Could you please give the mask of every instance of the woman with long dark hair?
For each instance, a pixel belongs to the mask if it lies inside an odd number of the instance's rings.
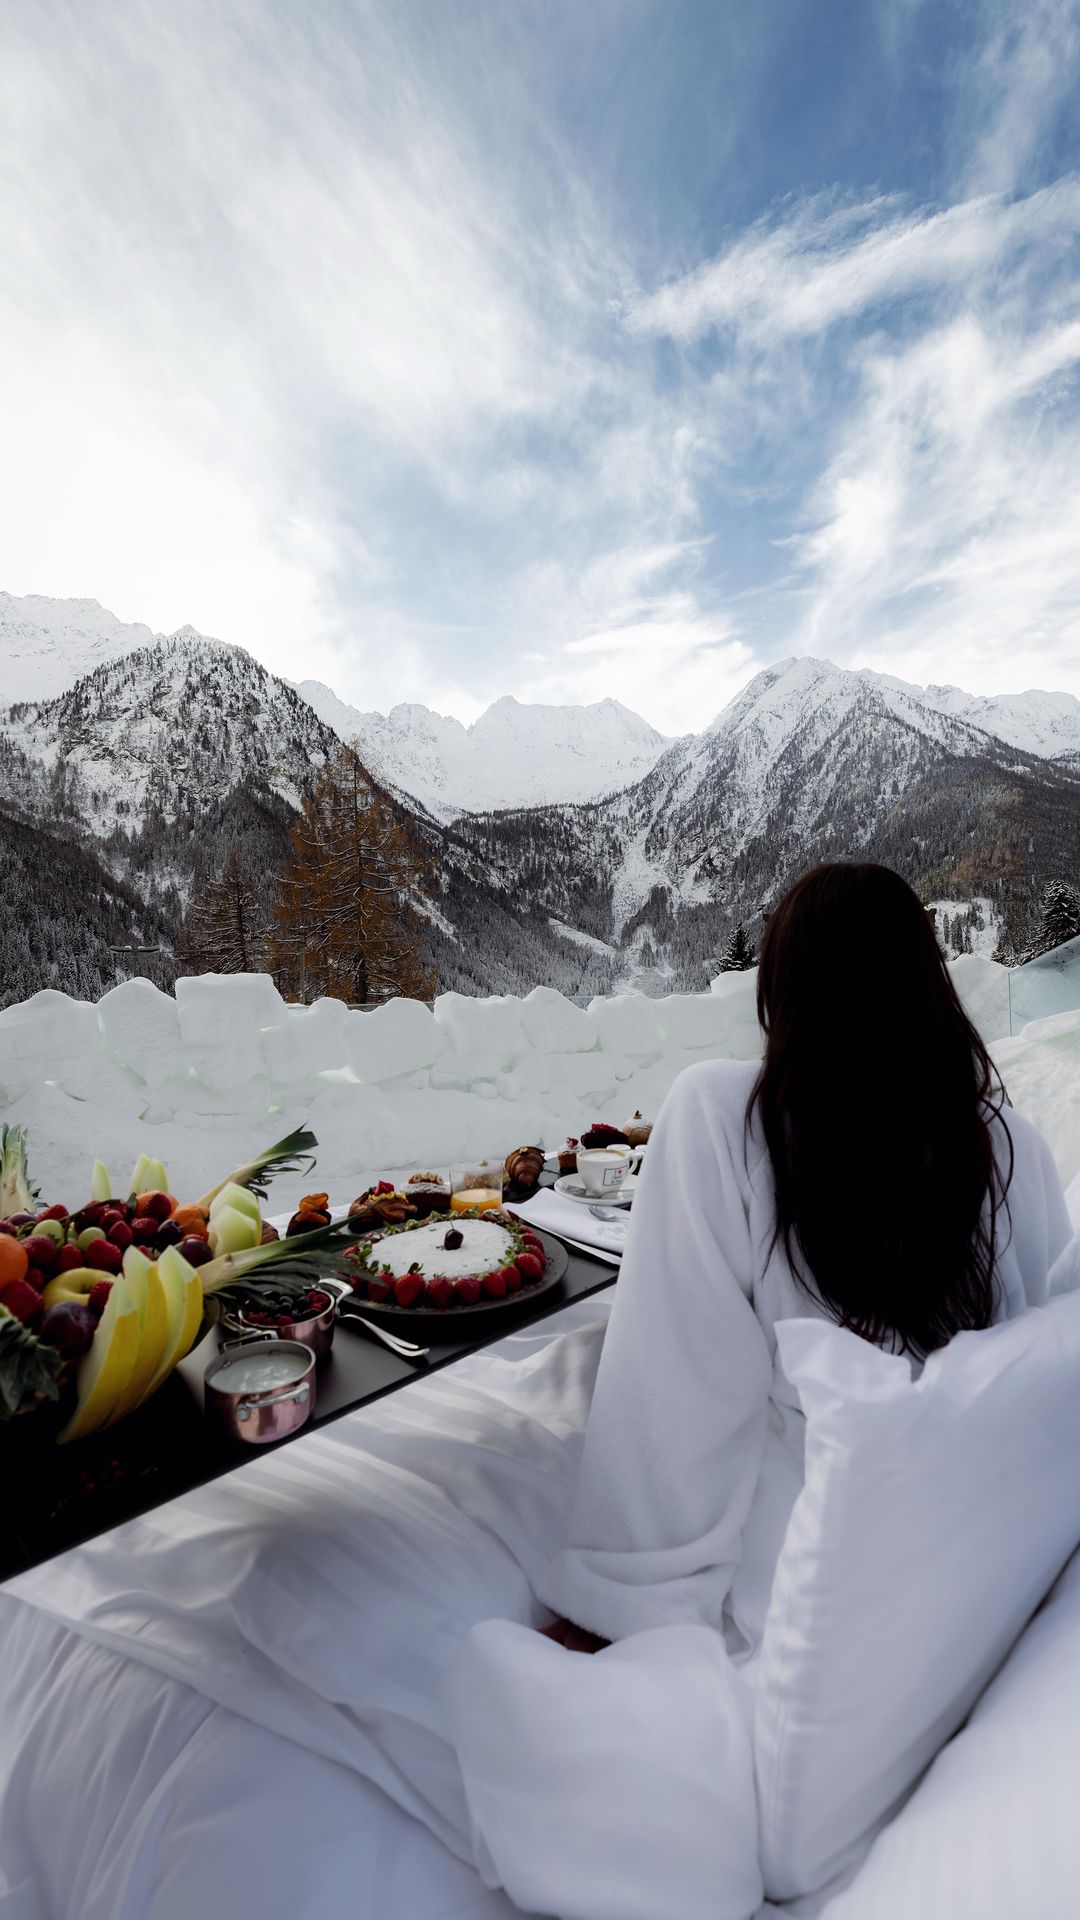
[[[1051,1266],[1073,1235],[1050,1150],[1037,1131],[1006,1106],[986,1049],[958,999],[927,912],[907,883],[886,867],[855,863],[818,866],[794,885],[768,921],[760,952],[757,1008],[766,1043],[762,1064],[718,1061],[693,1066],[679,1076],[654,1127],[592,1405],[569,1545],[550,1567],[542,1596],[574,1629],[554,1630],[574,1646],[686,1619],[725,1627],[735,1648],[757,1643],[772,1573],[802,1471],[802,1416],[776,1361],[775,1323],[817,1313],[919,1364],[960,1331],[983,1328],[1045,1300]]]

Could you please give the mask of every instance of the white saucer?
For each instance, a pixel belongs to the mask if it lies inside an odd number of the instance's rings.
[[[628,1174],[618,1188],[599,1194],[589,1193],[578,1175],[565,1175],[555,1181],[553,1190],[569,1200],[588,1205],[627,1205],[631,1203],[639,1184],[638,1175]]]

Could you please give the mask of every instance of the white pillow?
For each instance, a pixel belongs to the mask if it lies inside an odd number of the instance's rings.
[[[806,1476],[780,1556],[761,1649],[754,1735],[763,1874],[770,1898],[790,1898],[820,1888],[846,1868],[963,1720],[1080,1539],[1080,1294],[1071,1294],[988,1330],[956,1337],[913,1381],[909,1363],[819,1319],[782,1322],[776,1328],[781,1361],[807,1415]]]
[[[491,1621],[471,1629],[446,1679],[443,1698],[469,1807],[474,1861],[488,1886],[502,1885],[521,1910],[575,1920],[747,1920],[759,1910],[763,1887],[758,1863],[749,1695],[714,1629],[685,1624],[653,1629],[624,1639],[594,1656],[572,1653],[513,1622]]]
[[[851,1888],[827,1904],[820,1920],[955,1920],[967,1914],[982,1920],[1062,1920],[1077,1910],[1080,1881],[1080,1825],[1076,1813],[1076,1756],[1080,1709],[1080,1559],[1077,1555],[981,1700],[967,1725],[941,1753],[899,1817],[881,1834]]]

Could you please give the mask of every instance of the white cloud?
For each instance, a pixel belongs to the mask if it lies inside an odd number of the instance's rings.
[[[968,298],[979,281],[1030,250],[1062,246],[1080,233],[1080,181],[1071,177],[1013,203],[998,195],[985,195],[939,211],[900,212],[894,198],[835,205],[814,198],[752,228],[717,259],[639,301],[628,315],[628,324],[636,331],[664,333],[680,341],[693,341],[711,329],[726,329],[754,347],[767,349],[790,337],[812,337],[843,321],[920,292],[957,288]]]
[[[1019,6],[1012,0],[1001,1],[990,13],[997,16],[975,61],[969,84],[975,126],[968,129],[973,144],[963,172],[968,192],[1013,191],[1037,155],[1058,112],[1068,107],[1074,91],[1077,58],[1080,53],[1080,5],[1077,0],[1026,0]]]
[[[1043,681],[1075,683],[1080,669],[1080,422],[1069,391],[1080,367],[1080,322],[1069,319],[1020,335],[969,316],[935,330],[906,347],[879,351],[866,358],[862,401],[846,422],[836,452],[815,493],[817,520],[797,545],[806,574],[806,607],[796,635],[800,650],[830,652],[917,679],[950,680],[982,690]]]

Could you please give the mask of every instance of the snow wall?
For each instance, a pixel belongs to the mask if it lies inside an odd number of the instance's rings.
[[[433,1007],[400,999],[365,1014],[328,999],[306,1008],[285,1005],[267,975],[207,975],[179,980],[173,997],[138,978],[113,988],[95,1007],[50,990],[0,1012],[0,1118],[30,1128],[32,1171],[46,1196],[74,1205],[85,1190],[93,1157],[103,1158],[121,1180],[141,1150],[165,1161],[174,1190],[190,1194],[299,1123],[309,1125],[320,1140],[317,1175],[306,1182],[348,1199],[378,1172],[435,1169],[480,1152],[501,1156],[517,1145],[539,1141],[550,1149],[601,1117],[620,1125],[637,1109],[651,1119],[679,1070],[699,1059],[758,1057],[761,1044],[755,1011],[756,973],[720,975],[709,992],[652,999],[633,993],[596,999],[584,1010],[551,989],[539,987],[523,998],[441,995]],[[1008,1041],[1008,970],[980,957],[963,956],[950,969],[969,1011],[1001,1063],[1013,1101],[1048,1134],[1066,1180],[1080,1169],[1080,1015],[1056,1015]],[[281,1182],[280,1205],[289,1206],[296,1183]]]

